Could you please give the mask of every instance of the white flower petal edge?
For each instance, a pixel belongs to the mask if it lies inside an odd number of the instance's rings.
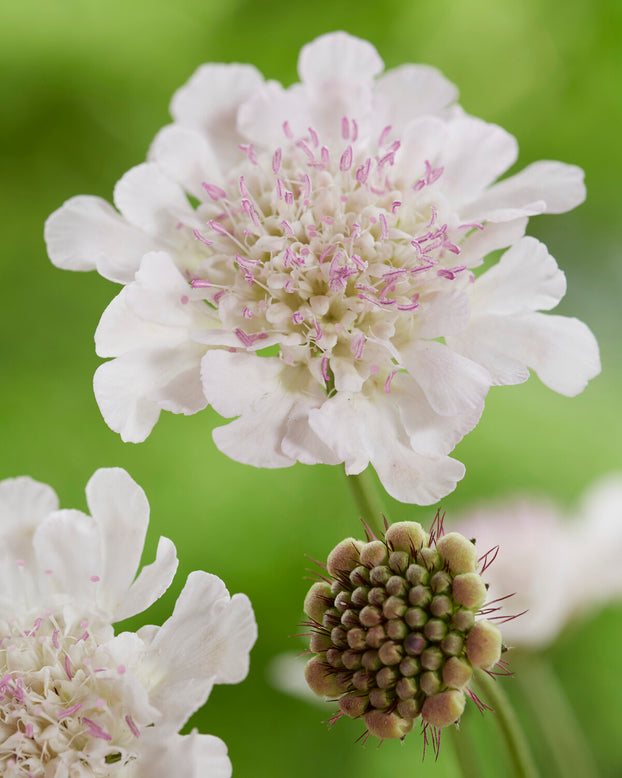
[[[592,614],[599,608],[622,597],[622,569],[619,563],[622,547],[622,473],[613,473],[599,479],[586,491],[576,512],[568,517],[553,503],[532,497],[523,497],[490,503],[482,502],[459,518],[456,528],[477,540],[477,546],[482,552],[494,545],[499,545],[499,552],[486,574],[490,586],[488,601],[515,593],[506,603],[506,613],[521,613],[520,617],[503,624],[504,638],[508,645],[528,649],[542,649],[554,642],[568,624],[578,617]],[[598,559],[598,574],[591,576],[582,575],[587,559]]]
[[[226,417],[239,417],[213,434],[219,449],[238,461],[262,467],[345,462],[349,472],[359,472],[371,462],[392,494],[409,503],[441,497],[454,487],[463,467],[446,455],[478,421],[489,386],[524,382],[532,369],[551,389],[573,396],[600,370],[597,345],[588,327],[573,319],[545,315],[565,294],[565,278],[544,246],[523,236],[529,216],[572,209],[586,196],[581,169],[555,161],[536,162],[517,175],[498,180],[517,159],[518,143],[506,130],[468,115],[453,103],[457,90],[434,68],[411,64],[382,75],[383,62],[372,45],[343,32],[329,33],[302,47],[298,65],[301,82],[286,89],[244,65],[203,65],[175,95],[170,108],[175,122],[159,131],[149,151],[149,161],[124,174],[113,195],[120,214],[81,199],[51,215],[45,234],[54,263],[70,268],[95,267],[127,284],[104,313],[96,334],[97,353],[113,359],[97,370],[93,387],[105,421],[127,441],[145,440],[163,410],[191,415],[209,404]],[[146,246],[142,260],[129,251],[125,275],[119,268],[125,254],[114,250],[130,236],[142,235]],[[509,247],[499,264],[476,278],[472,270],[483,264],[489,252]],[[380,445],[394,447],[391,457],[376,449]]]
[[[204,702],[215,683],[237,683],[246,676],[257,630],[250,602],[241,593],[231,597],[220,579],[201,570],[190,575],[171,616],[162,627],[150,626],[115,636],[111,624],[149,607],[169,586],[178,564],[175,549],[170,540],[161,537],[155,562],[143,568],[136,578],[148,523],[149,506],[143,491],[123,469],[100,469],[93,476],[86,487],[90,516],[76,510],[59,510],[53,490],[26,477],[0,483],[0,536],[4,541],[0,553],[0,719],[3,723],[3,747],[0,751],[0,772],[6,776],[47,775],[107,778],[131,776],[170,778],[172,759],[185,776],[230,776],[231,768],[223,742],[216,738],[195,733],[181,737],[175,733]],[[28,532],[15,519],[30,514]]]

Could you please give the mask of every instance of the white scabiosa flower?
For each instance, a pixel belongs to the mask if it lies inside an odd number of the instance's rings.
[[[236,683],[247,675],[249,653],[257,633],[250,602],[242,593],[230,597],[221,579],[203,572],[191,573],[170,618],[160,627],[146,626],[135,633],[114,634],[113,623],[139,613],[160,597],[170,584],[178,564],[172,541],[161,537],[155,561],[138,572],[150,510],[142,489],[121,469],[97,470],[86,488],[90,516],[75,510],[59,510],[57,497],[51,488],[25,477],[0,482],[0,773],[8,778],[113,778],[170,778],[171,774],[225,778],[232,774],[226,747],[219,738],[195,733],[183,737],[176,734],[192,713],[204,703],[215,683]]]
[[[373,465],[388,492],[401,501],[428,504],[451,491],[464,472],[463,465],[448,456],[459,440],[477,424],[489,386],[525,381],[531,368],[554,390],[575,395],[601,367],[592,333],[579,321],[539,313],[554,307],[565,292],[564,276],[542,244],[523,236],[529,215],[570,210],[585,198],[582,170],[557,162],[538,162],[502,182],[495,182],[517,159],[517,141],[501,128],[465,114],[455,103],[456,90],[435,68],[410,64],[382,75],[383,63],[370,43],[336,32],[304,46],[299,58],[300,83],[285,89],[247,65],[203,65],[172,98],[173,123],[157,133],[147,162],[129,171],[114,188],[115,209],[98,198],[80,196],[68,201],[46,223],[46,238],[52,262],[67,269],[94,269],[125,287],[104,313],[95,337],[99,355],[112,358],[95,373],[95,394],[106,422],[126,440],[140,442],[150,433],[162,409],[190,415],[210,404],[223,416],[239,418],[214,431],[217,446],[235,460],[261,467],[343,462],[349,475]],[[490,251],[512,246],[499,264],[477,278],[473,272]]]
[[[585,494],[575,516],[566,516],[552,503],[533,498],[479,505],[462,517],[456,526],[461,532],[483,544],[498,544],[498,554],[487,572],[487,580],[490,585],[489,600],[513,593],[512,598],[506,601],[506,608],[515,613],[522,612],[520,618],[504,624],[504,638],[510,646],[527,649],[543,648],[553,642],[572,620],[622,596],[622,570],[619,561],[622,550],[622,475],[612,474],[597,481]],[[589,574],[585,572],[593,563],[594,569]]]

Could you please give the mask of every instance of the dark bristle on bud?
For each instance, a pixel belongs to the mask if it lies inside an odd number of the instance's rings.
[[[316,695],[339,699],[339,715],[364,720],[369,732],[382,739],[405,737],[420,715],[424,725],[439,729],[457,721],[464,710],[465,696],[474,668],[490,669],[499,661],[502,645],[499,629],[489,621],[475,617],[484,600],[486,587],[475,569],[477,556],[473,542],[456,533],[428,535],[416,522],[401,522],[388,526],[385,539],[373,539],[366,543],[348,537],[329,554],[327,566],[331,581],[313,584],[304,602],[312,633],[309,649],[314,655],[307,665],[306,680]]]

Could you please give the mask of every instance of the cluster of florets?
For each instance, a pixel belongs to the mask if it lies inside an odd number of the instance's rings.
[[[382,738],[404,738],[420,715],[425,726],[441,729],[457,721],[463,713],[469,683],[475,668],[491,669],[499,660],[503,649],[500,630],[488,620],[475,618],[485,602],[487,589],[479,573],[475,543],[456,532],[440,535],[438,528],[429,534],[416,522],[399,522],[388,527],[383,540],[371,539],[366,543],[351,538],[341,541],[328,556],[326,579],[313,584],[303,604],[312,628],[310,651],[316,655],[308,662],[305,673],[308,684],[317,695],[338,699],[339,715],[364,719],[368,732]]]

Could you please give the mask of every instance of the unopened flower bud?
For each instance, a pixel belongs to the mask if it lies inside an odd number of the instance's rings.
[[[488,669],[494,666],[500,659],[502,647],[502,637],[499,628],[487,620],[481,620],[475,623],[473,628],[469,633],[466,643],[466,652],[469,660],[474,667]]]
[[[388,739],[403,738],[414,727],[414,721],[402,718],[395,713],[388,713],[378,710],[373,710],[365,715],[365,723],[370,733],[382,739]]]
[[[303,607],[306,614],[316,622],[321,623],[325,612],[332,603],[331,588],[328,583],[321,581],[313,584],[306,596]]]
[[[452,573],[457,574],[473,572],[477,569],[477,554],[474,543],[457,532],[451,532],[438,539],[436,546],[438,551],[449,568]]]
[[[448,726],[459,719],[464,710],[465,704],[465,698],[462,692],[455,690],[448,690],[450,691],[441,692],[430,697],[424,702],[422,710],[422,716],[423,720],[435,727],[442,728]]]
[[[348,573],[360,564],[360,551],[364,544],[360,541],[353,538],[349,538],[340,542],[331,552],[328,557],[327,564],[327,568],[330,575],[334,577]]]
[[[428,538],[427,534],[419,523],[406,521],[404,522],[397,522],[389,526],[385,534],[385,540],[392,550],[400,550],[411,554],[420,549],[427,543]]]
[[[455,576],[452,589],[454,600],[461,605],[471,609],[481,607],[485,600],[487,592],[486,587],[481,577],[477,573],[469,572]]]
[[[376,541],[367,542],[361,549],[360,554],[360,563],[365,566],[374,567],[381,565],[386,564],[388,558],[387,547],[382,541]]]

